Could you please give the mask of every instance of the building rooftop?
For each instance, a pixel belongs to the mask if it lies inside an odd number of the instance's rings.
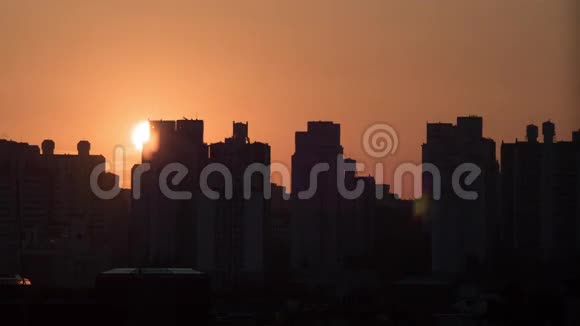
[[[114,274],[162,274],[166,275],[171,274],[169,275],[182,274],[190,274],[201,275],[205,273],[194,270],[190,268],[117,268],[101,273],[109,275]]]

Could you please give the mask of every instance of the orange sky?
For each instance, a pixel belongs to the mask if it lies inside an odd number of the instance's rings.
[[[419,0],[201,1],[60,1],[0,0],[0,137],[37,144],[47,137],[55,140],[58,152],[75,153],[77,140],[90,139],[94,152],[111,158],[115,144],[126,145],[130,164],[137,162],[139,156],[131,143],[131,130],[140,120],[196,117],[205,120],[207,141],[214,142],[230,135],[232,120],[249,121],[250,138],[271,143],[273,160],[288,162],[294,149],[294,131],[305,129],[307,120],[332,120],[342,124],[342,141],[347,155],[371,163],[359,144],[365,127],[380,120],[397,128],[400,141],[398,152],[385,162],[391,166],[402,161],[420,162],[420,144],[424,141],[426,121],[454,121],[457,115],[478,114],[484,116],[484,133],[498,142],[524,138],[525,124],[555,120],[559,139],[570,139],[572,130],[580,127],[578,75],[578,9],[575,0],[447,0],[431,1]]]

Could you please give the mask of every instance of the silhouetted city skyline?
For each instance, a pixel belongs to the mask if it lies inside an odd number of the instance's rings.
[[[149,120],[150,138],[143,146],[142,162],[132,167],[133,189],[119,189],[119,177],[104,170],[105,156],[91,154],[90,141],[78,141],[78,155],[55,155],[55,141],[46,140],[39,146],[0,140],[2,197],[0,221],[1,275],[14,275],[14,285],[47,288],[90,289],[97,285],[98,299],[108,302],[132,293],[136,288],[120,287],[119,282],[133,282],[143,289],[173,278],[191,282],[191,290],[207,288],[209,297],[221,292],[236,295],[249,291],[286,293],[292,288],[306,292],[323,288],[328,293],[366,291],[389,284],[399,287],[435,282],[445,287],[465,278],[477,283],[503,284],[515,281],[526,289],[526,279],[542,282],[546,277],[566,282],[577,273],[580,243],[580,128],[566,141],[555,141],[556,127],[550,120],[542,123],[543,142],[538,141],[539,128],[535,125],[525,127],[526,141],[501,142],[501,165],[496,156],[496,141],[484,137],[485,123],[480,116],[459,116],[456,123],[427,123],[422,165],[404,164],[396,169],[398,177],[421,178],[422,198],[404,200],[393,194],[391,185],[379,183],[374,176],[363,176],[355,158],[344,158],[340,125],[329,121],[309,121],[306,130],[295,132],[295,148],[291,168],[272,164],[269,144],[252,140],[249,122],[232,122],[232,136],[213,144],[204,143],[204,120]],[[396,130],[383,122],[369,127],[362,140],[367,154],[384,161],[400,144]],[[281,173],[291,180],[291,189],[271,183],[271,173]],[[182,303],[194,304],[203,316],[206,299],[198,295],[194,301],[181,296]],[[524,269],[532,269],[524,279],[516,274]],[[151,300],[167,294],[156,293]],[[173,286],[167,283],[156,291]]]
[[[447,325],[580,325],[580,183],[579,2],[575,0],[442,0],[434,2],[407,0],[254,0],[221,2],[202,0],[153,0],[45,1],[0,0],[0,273],[0,325],[242,325],[246,326]]]

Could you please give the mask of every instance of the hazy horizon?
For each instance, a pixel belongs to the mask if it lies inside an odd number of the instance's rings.
[[[454,122],[458,115],[481,115],[484,120],[484,135],[498,142],[524,139],[526,124],[555,121],[557,139],[568,140],[580,124],[578,69],[579,51],[578,4],[573,0],[545,1],[507,0],[445,0],[434,3],[416,0],[316,1],[277,1],[257,0],[229,3],[193,1],[100,1],[94,4],[75,1],[0,1],[0,108],[0,137],[39,145],[43,139],[54,139],[57,153],[76,153],[76,143],[83,138],[92,142],[92,152],[111,159],[116,144],[127,147],[128,167],[139,162],[140,155],[131,142],[131,130],[142,120],[196,118],[205,120],[205,142],[212,143],[230,136],[232,121],[248,121],[250,140],[270,143],[273,161],[288,163],[294,150],[294,131],[305,130],[308,120],[330,120],[341,124],[345,156],[370,164],[375,161],[364,154],[360,140],[366,127],[376,122],[387,122],[399,132],[399,151],[385,160],[387,182],[391,182],[392,166],[399,162],[420,162],[426,122]]]

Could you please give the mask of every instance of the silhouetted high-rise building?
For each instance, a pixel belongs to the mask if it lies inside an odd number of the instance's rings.
[[[473,267],[487,263],[499,245],[499,221],[497,217],[497,194],[498,166],[495,153],[495,142],[482,136],[483,125],[481,117],[468,116],[470,117],[458,117],[456,126],[450,123],[427,123],[427,142],[422,146],[423,166],[423,195],[431,199],[427,218],[431,231],[432,271],[438,273],[461,273]],[[454,188],[452,178],[458,167],[465,163],[472,163],[481,169],[481,173],[470,186],[464,184],[465,175],[458,178],[463,189],[477,192],[477,199],[462,199]],[[436,177],[428,171],[427,164],[434,164],[440,174],[441,186],[439,199],[433,198],[437,191]]]
[[[270,210],[268,218],[268,228],[265,237],[265,262],[267,282],[272,285],[278,285],[289,280],[290,276],[290,218],[291,201],[288,199],[289,195],[284,187],[272,183],[272,195],[270,201]]]
[[[574,131],[572,137],[572,141],[575,143],[580,143],[580,130],[576,130],[578,131]]]
[[[132,240],[133,263],[139,266],[195,267],[197,263],[197,214],[201,191],[199,185],[200,172],[206,166],[208,158],[208,146],[203,141],[204,124],[202,120],[191,120],[185,119],[176,121],[149,121],[150,131],[150,141],[144,144],[142,155],[142,165],[133,166],[133,193],[140,191],[140,198],[134,199],[132,206],[132,224],[131,228]],[[183,167],[187,173],[186,177],[175,186],[172,181],[175,173],[168,170]],[[191,193],[191,199],[182,199],[171,198],[163,190],[165,186],[170,191]],[[134,182],[140,183],[139,187]],[[146,164],[150,169],[146,170]]]
[[[338,171],[337,160],[342,159],[343,149],[340,142],[340,125],[330,122],[318,121],[308,123],[307,132],[296,132],[295,142],[296,148],[292,158],[292,210],[291,227],[292,231],[291,264],[294,274],[301,278],[316,282],[331,282],[340,272],[342,265],[342,260],[339,245],[339,229],[338,217],[340,200],[337,183],[337,175],[344,172]],[[317,184],[311,183],[311,173],[316,170],[315,166],[322,167],[315,179]],[[300,198],[300,193],[312,188],[313,193],[305,198]]]
[[[51,140],[45,140],[42,144],[42,156],[38,147],[20,143],[0,141],[0,246],[3,258],[0,263],[0,273],[19,273],[31,279],[34,284],[67,287],[91,286],[97,274],[110,267],[114,256],[112,245],[123,241],[118,238],[124,235],[115,235],[110,232],[114,224],[126,216],[127,211],[121,210],[123,197],[112,200],[100,200],[92,191],[90,184],[90,173],[98,166],[105,163],[105,157],[98,155],[90,155],[90,145],[86,140],[78,143],[78,155],[54,155],[55,143]],[[117,183],[116,176],[110,173],[103,173],[97,181],[102,189],[109,189]]]
[[[344,263],[344,268],[348,268],[359,269],[364,268],[368,269],[372,261],[372,255],[374,251],[375,239],[375,232],[376,193],[376,185],[374,177],[368,176],[364,177],[356,176],[353,171],[346,172],[345,185],[348,190],[353,190],[359,181],[364,185],[364,190],[360,195],[355,198],[351,199],[342,198],[339,203],[340,207],[339,212],[337,216],[339,224],[339,240],[341,256]],[[352,159],[345,159],[345,163],[356,164],[356,161]]]
[[[329,286],[344,290],[362,288],[376,285],[381,276],[377,271],[383,271],[382,276],[389,275],[393,277],[406,272],[419,272],[427,257],[423,251],[427,248],[420,224],[412,219],[413,202],[399,200],[389,193],[389,185],[377,185],[373,176],[360,176],[354,171],[356,160],[343,157],[343,148],[340,142],[340,125],[330,122],[308,122],[307,132],[296,132],[296,148],[292,159],[291,244],[291,269],[294,280],[312,286]],[[401,256],[401,251],[407,252],[413,258]],[[385,197],[377,195],[379,188]]]
[[[317,163],[328,163],[336,172],[336,166],[337,156],[343,153],[343,149],[340,143],[340,125],[332,122],[320,121],[309,121],[306,132],[296,132],[295,139],[295,152],[292,157],[292,193],[296,194],[301,191],[307,190],[310,185],[310,171]],[[329,185],[329,190],[337,188],[335,180],[337,174],[330,170],[329,173],[320,175],[321,181],[325,184],[318,182],[322,189],[326,189],[325,185]]]
[[[32,146],[27,144],[1,140],[0,145],[0,228],[0,255],[2,258],[0,261],[0,274],[16,274],[21,271],[22,261],[23,240],[21,231],[23,222],[22,209],[22,197],[21,192],[22,184],[26,176],[26,167],[31,165],[34,160],[39,158],[40,153],[37,146]]]
[[[374,211],[374,226],[373,230],[374,235],[373,258],[375,263],[374,267],[385,280],[399,280],[410,275],[427,275],[431,269],[430,260],[431,255],[429,237],[422,223],[422,217],[415,214],[415,206],[418,201],[400,199],[394,194],[390,193],[390,185],[376,185],[383,188],[384,198],[376,201]]]
[[[556,130],[554,124],[549,121],[542,124],[543,143],[537,141],[538,127],[531,125],[527,127],[527,141],[517,141],[513,143],[502,143],[502,196],[503,204],[502,217],[505,222],[504,232],[506,240],[506,247],[513,248],[513,254],[518,258],[534,264],[548,263],[555,268],[571,263],[578,253],[580,239],[579,225],[579,207],[578,203],[580,164],[580,142],[572,135],[573,141],[555,141]]]
[[[527,142],[501,143],[501,170],[502,226],[502,246],[507,249],[517,248],[517,255],[530,259],[539,257],[540,243],[541,221],[540,203],[541,199],[541,144],[537,142],[537,126],[530,124],[527,128]]]
[[[265,249],[265,233],[268,229],[269,200],[265,199],[265,187],[270,185],[270,147],[267,143],[250,142],[248,135],[248,124],[233,122],[233,136],[223,142],[210,144],[210,166],[220,166],[227,169],[226,174],[231,174],[231,185],[222,174],[214,171],[208,178],[208,187],[219,194],[219,199],[214,199],[203,196],[198,209],[199,220],[198,231],[198,269],[209,274],[214,288],[227,289],[247,285],[260,285],[264,283],[265,263],[264,259]],[[253,173],[246,181],[245,174],[249,167],[258,163],[263,170]],[[244,197],[245,190],[244,186],[248,186],[249,199]],[[227,198],[228,188],[231,186],[231,198]]]

